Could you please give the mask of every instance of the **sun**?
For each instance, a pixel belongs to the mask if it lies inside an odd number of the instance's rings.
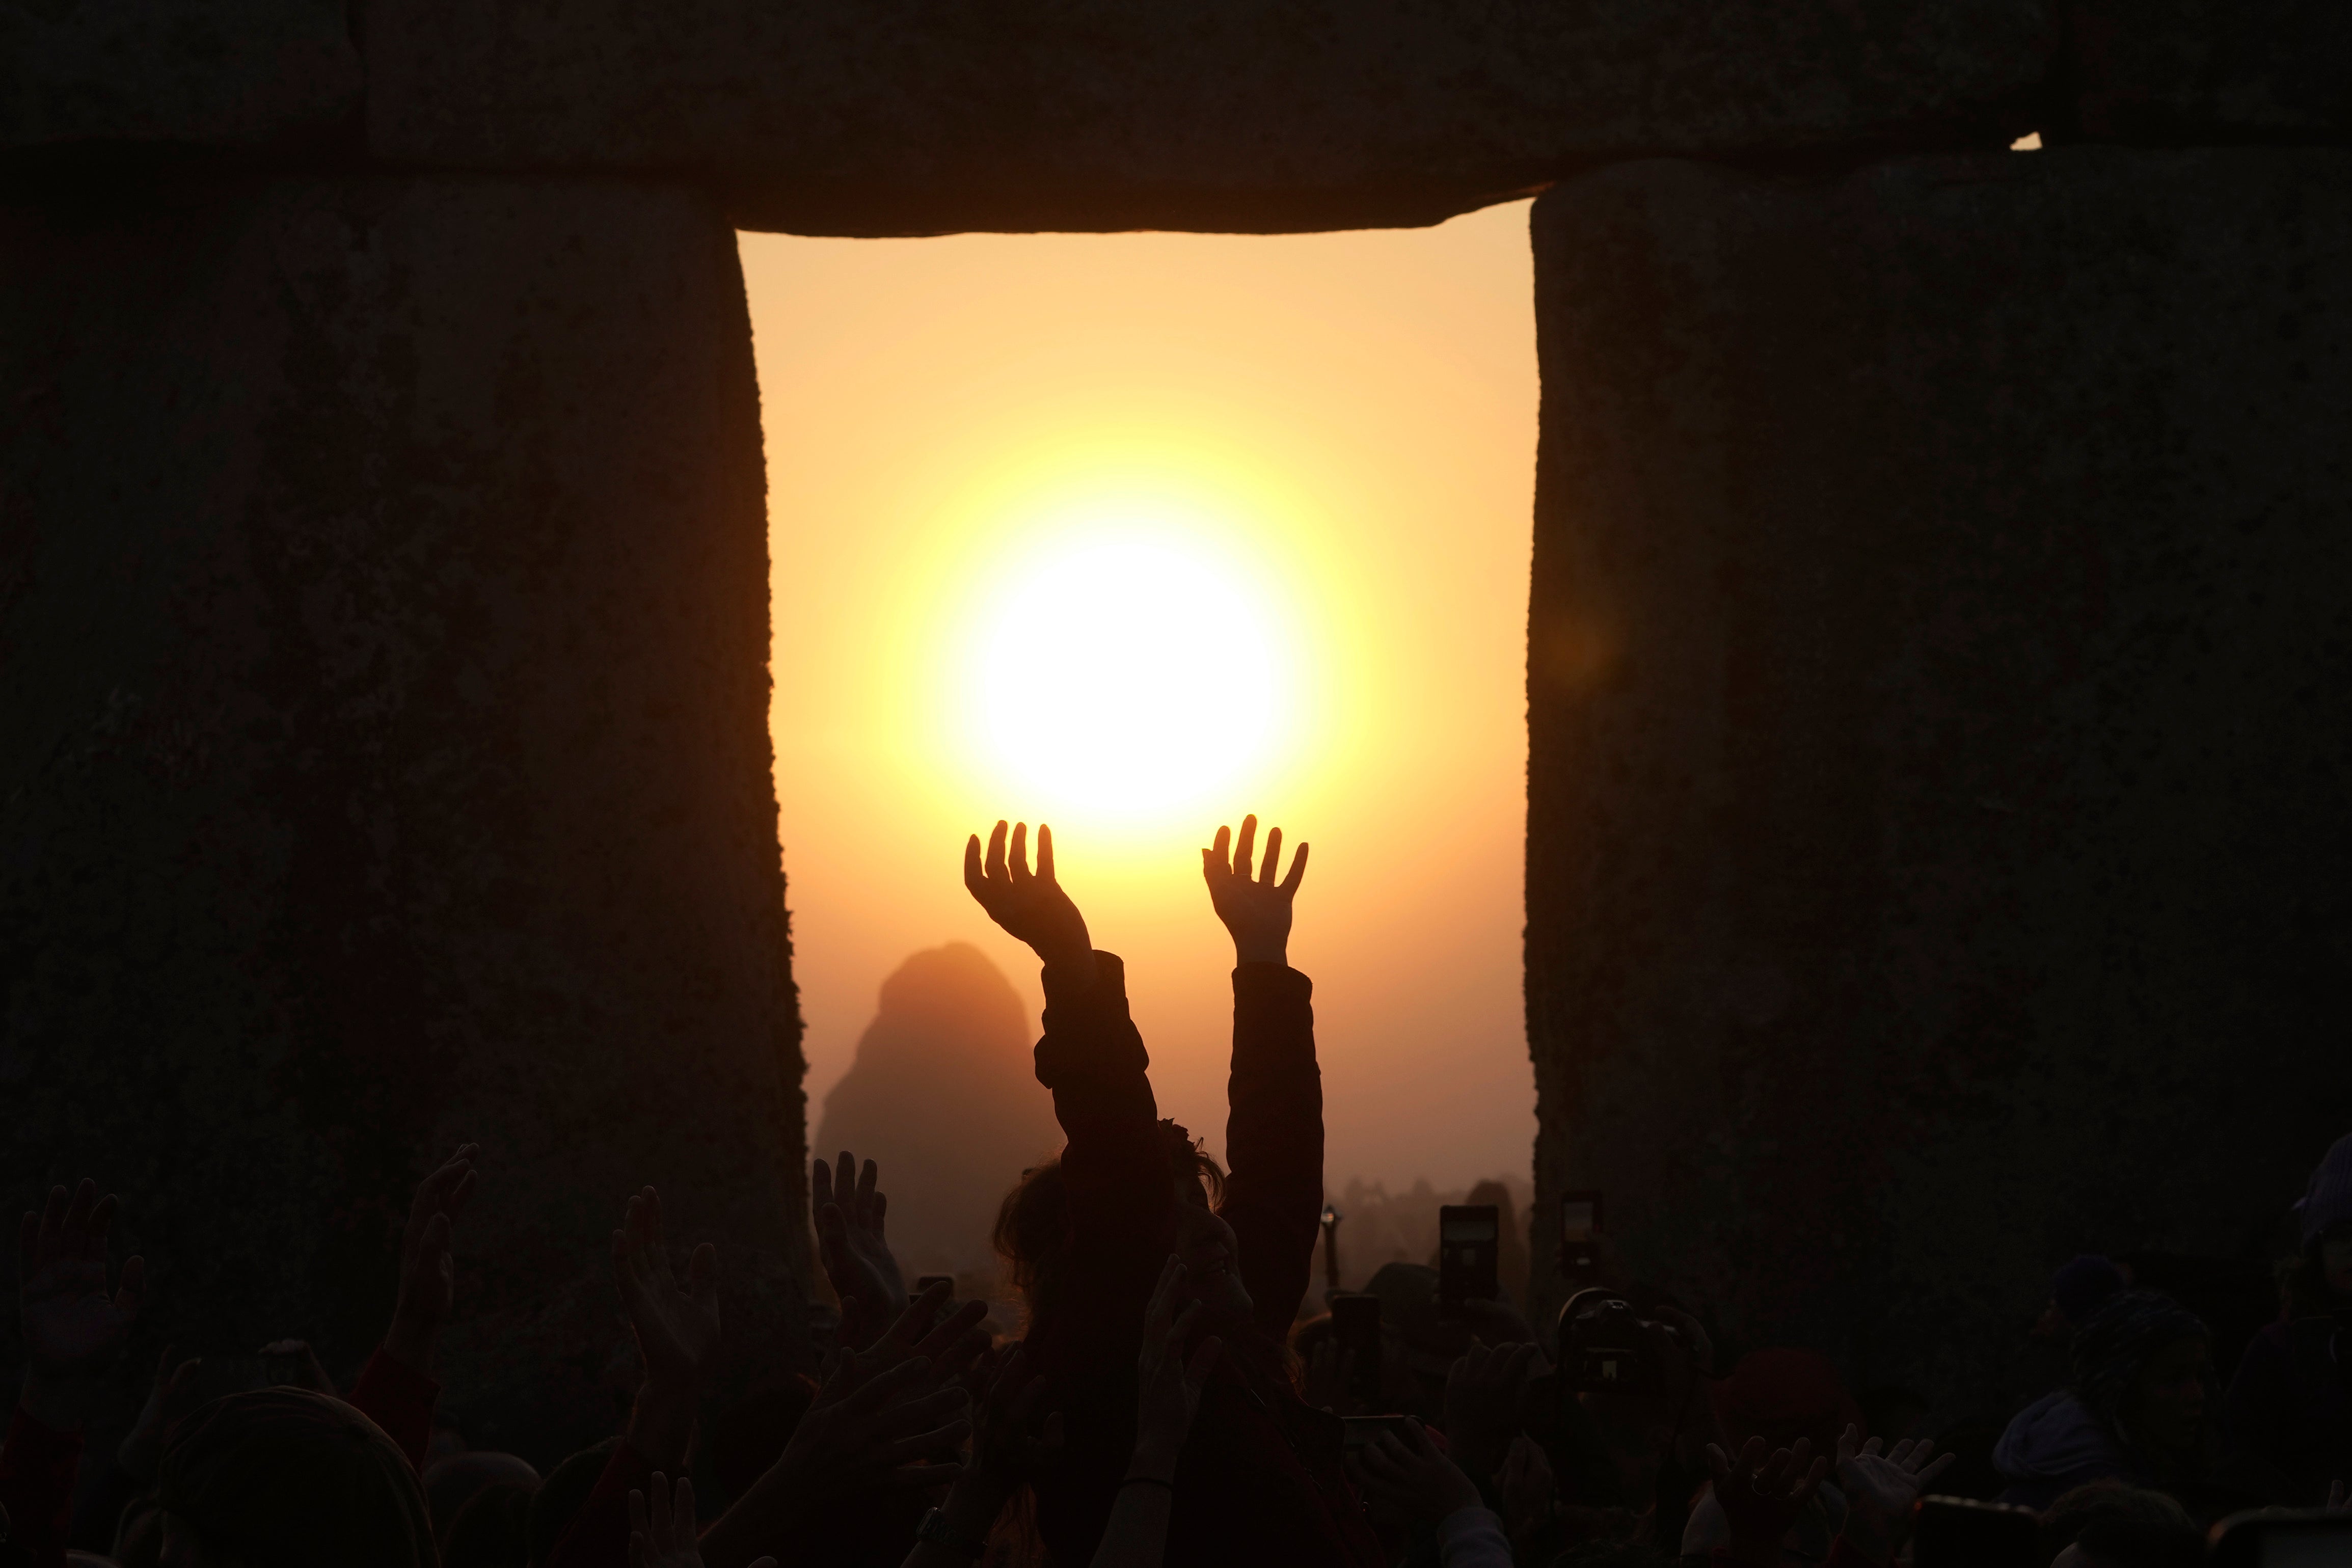
[[[964,658],[973,740],[992,771],[1036,813],[1132,823],[1204,805],[1259,777],[1274,756],[1292,697],[1293,665],[1283,624],[1265,586],[1238,560],[1222,559],[1214,540],[1177,528],[1109,522],[1075,527],[1042,542],[1006,573],[984,599]]]

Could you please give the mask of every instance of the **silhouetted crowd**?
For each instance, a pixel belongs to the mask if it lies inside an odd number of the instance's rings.
[[[199,1363],[163,1354],[143,1410],[111,1453],[85,1453],[81,1436],[141,1310],[142,1263],[108,1258],[115,1197],[58,1186],[19,1234],[24,1385],[0,1455],[1,1564],[195,1568],[758,1568],[761,1564],[1232,1564],[1644,1567],[1684,1557],[1749,1567],[2165,1568],[2176,1563],[2351,1563],[2352,1136],[2326,1152],[2294,1216],[2301,1244],[2251,1322],[2242,1288],[2180,1258],[2081,1257],[2059,1270],[2019,1363],[2030,1383],[2013,1414],[1927,1430],[1936,1401],[1901,1387],[1849,1391],[1828,1358],[1799,1348],[1718,1346],[1705,1301],[1680,1301],[1627,1278],[1601,1227],[1565,1268],[1576,1289],[1540,1330],[1524,1317],[1495,1258],[1519,1243],[1505,1201],[1446,1210],[1436,1264],[1391,1263],[1308,1316],[1317,1251],[1331,1245],[1310,982],[1286,963],[1293,907],[1308,859],[1247,819],[1202,853],[1211,901],[1236,945],[1225,1164],[1158,1110],[1118,956],[1096,949],[1040,828],[1034,869],[1022,826],[967,845],[965,883],[992,919],[1038,953],[1047,1005],[1034,1061],[1066,1142],[1046,1163],[1007,1176],[992,1238],[1020,1306],[1017,1339],[939,1279],[910,1291],[888,1242],[882,1172],[845,1152],[811,1172],[817,1250],[839,1309],[813,1313],[817,1374],[699,1426],[722,1343],[716,1249],[672,1247],[653,1188],[629,1197],[612,1241],[612,1274],[644,1368],[623,1432],[541,1474],[513,1454],[442,1450],[434,1344],[453,1303],[452,1228],[478,1184],[478,1148],[461,1147],[417,1188],[402,1242],[400,1291],[383,1342],[345,1390],[298,1341],[265,1346],[259,1385],[208,1397]],[[687,1473],[697,1463],[721,1507],[707,1524]]]

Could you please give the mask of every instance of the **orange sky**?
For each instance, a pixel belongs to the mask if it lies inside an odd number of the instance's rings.
[[[1515,203],[1427,229],[1297,237],[1052,236],[856,241],[742,236],[767,437],[772,546],[777,786],[810,1068],[811,1121],[848,1064],[882,980],[910,951],[956,939],[979,944],[1037,1007],[1033,963],[970,904],[958,878],[963,835],[1004,816],[1053,821],[1067,884],[1103,946],[1123,953],[1162,1108],[1221,1147],[1231,951],[1202,889],[1197,847],[1247,810],[1315,844],[1291,956],[1315,981],[1329,1131],[1327,1178],[1448,1184],[1528,1168],[1534,1126],[1519,990],[1525,757],[1523,655],[1537,403],[1526,205]]]

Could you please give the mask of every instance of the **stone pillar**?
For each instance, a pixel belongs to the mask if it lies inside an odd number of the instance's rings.
[[[2322,150],[2148,152],[2089,148],[1890,162],[1843,174],[1786,179],[1668,161],[1620,165],[1556,186],[1534,215],[1543,404],[1530,636],[1529,1027],[1539,1087],[1538,1226],[1551,1226],[1561,1190],[1595,1186],[1635,1270],[1717,1307],[1733,1336],[1830,1351],[1857,1381],[1902,1380],[1962,1407],[2037,1311],[2052,1268],[2077,1250],[2144,1247],[2263,1257],[2314,1160],[2352,1121],[2352,153]]]
[[[151,1263],[150,1340],[222,1355],[302,1334],[346,1374],[382,1334],[394,1300],[394,1247],[412,1182],[460,1140],[483,1144],[481,1191],[458,1229],[459,1306],[445,1344],[446,1408],[484,1443],[548,1460],[614,1429],[613,1362],[627,1340],[608,1277],[607,1237],[629,1190],[659,1185],[675,1242],[719,1242],[735,1375],[753,1379],[794,1359],[803,1289],[801,1063],[771,773],[767,546],[758,396],[732,232],[703,196],[636,184],[428,179],[157,182],[92,203],[0,210],[0,972],[11,1197],[88,1172],[123,1194],[122,1239]]]

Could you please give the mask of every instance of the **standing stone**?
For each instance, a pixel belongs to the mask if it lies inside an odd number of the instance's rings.
[[[611,1430],[628,1338],[609,1279],[606,1241],[630,1190],[660,1187],[673,1242],[718,1242],[734,1376],[756,1377],[793,1358],[805,1273],[799,1051],[771,773],[767,534],[757,391],[732,233],[703,197],[645,185],[434,180],[160,184],[93,207],[0,210],[0,1067],[10,1196],[88,1172],[123,1195],[122,1242],[151,1263],[147,1337],[219,1355],[300,1334],[348,1375],[387,1323],[398,1226],[415,1180],[461,1140],[483,1144],[481,1190],[458,1227],[459,1306],[444,1344],[445,1406],[482,1443],[550,1460]]]
[[[2052,0],[1008,0],[976,5],[915,0],[372,0],[362,11],[370,153],[386,163],[509,170],[683,169],[725,191],[739,226],[806,233],[920,234],[974,228],[1299,230],[1434,222],[1617,156],[1787,153],[1852,145],[2001,145],[2032,125],[2059,34]]]
[[[228,151],[298,157],[310,163],[338,151],[356,155],[362,136],[363,71],[345,0],[0,0],[0,149],[76,155],[96,144],[106,157],[82,179],[120,177],[124,148]]]
[[[1534,216],[1543,402],[1530,635],[1529,1028],[1539,1088],[1538,1235],[1554,1235],[1559,1192],[1595,1186],[1632,1265],[1717,1310],[1735,1338],[1829,1351],[1856,1381],[1908,1383],[1964,1404],[2039,1309],[2051,1268],[2076,1251],[2144,1247],[2263,1258],[2313,1162],[2352,1116],[2352,153],[2093,150],[1892,162],[1836,177],[1777,179],[1664,161],[1622,166],[1560,185]]]

